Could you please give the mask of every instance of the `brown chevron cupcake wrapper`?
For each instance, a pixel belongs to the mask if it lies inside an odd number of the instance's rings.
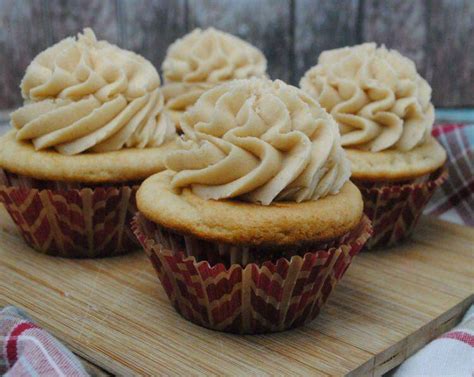
[[[421,214],[436,190],[447,178],[448,174],[446,169],[442,168],[432,173],[419,178],[410,182],[379,182],[375,183],[363,182],[354,182],[361,191],[364,201],[364,212],[371,221],[373,228],[373,235],[366,244],[365,249],[369,250],[373,249],[393,246],[410,237],[413,232]]]
[[[171,302],[179,314],[188,320],[202,326],[216,330],[235,333],[252,334],[281,331],[308,323],[316,317],[330,294],[349,266],[353,258],[361,249],[370,236],[371,230],[370,221],[364,216],[359,225],[351,232],[329,244],[307,250],[286,251],[282,257],[261,262],[258,249],[218,244],[174,233],[149,221],[139,213],[134,219],[132,225],[135,234],[148,255]]]
[[[136,185],[121,184],[113,185],[90,185],[86,184],[36,180],[29,177],[14,174],[0,169],[0,202],[4,204],[11,217],[18,227],[24,239],[31,247],[40,252],[55,256],[75,258],[91,258],[113,256],[135,250],[139,247],[129,225],[136,211],[135,202]]]

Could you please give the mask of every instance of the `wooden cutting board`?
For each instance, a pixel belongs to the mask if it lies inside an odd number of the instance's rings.
[[[168,300],[143,252],[136,252],[128,256],[98,260],[68,260],[44,256],[33,251],[24,244],[3,208],[0,208],[0,305],[14,305],[24,308],[36,320],[87,361],[110,373],[122,375],[198,375],[263,375],[278,374],[345,375],[379,375],[393,368],[429,341],[456,324],[474,299],[474,229],[426,218],[422,219],[413,242],[382,252],[362,253],[357,257],[318,318],[308,326],[283,333],[261,336],[240,336],[213,332],[185,321],[168,305]]]

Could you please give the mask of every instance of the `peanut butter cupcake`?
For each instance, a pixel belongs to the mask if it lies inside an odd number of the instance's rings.
[[[436,188],[447,178],[443,168],[446,158],[444,150],[431,134],[434,118],[434,108],[431,102],[431,87],[417,72],[413,62],[396,51],[377,46],[373,42],[360,45],[327,51],[321,53],[317,65],[306,72],[300,83],[302,89],[317,100],[334,118],[339,126],[342,144],[352,164],[352,178],[362,192],[365,203],[365,211],[373,223],[374,234],[367,244],[368,248],[395,244],[411,234],[422,211]]]
[[[318,313],[332,290],[369,236],[370,224],[363,214],[363,203],[359,190],[349,181],[350,167],[340,143],[340,136],[335,122],[315,101],[298,89],[282,82],[263,79],[238,80],[218,86],[204,93],[193,108],[182,116],[183,135],[179,150],[170,153],[165,161],[168,169],[145,180],[137,194],[138,214],[134,221],[134,230],[155,268],[163,286],[176,310],[187,319],[203,326],[222,331],[241,333],[258,333],[284,330],[310,322]]]
[[[162,68],[165,84],[163,88],[167,110],[179,128],[179,121],[181,114],[194,104],[203,92],[221,83],[235,79],[244,79],[252,77],[266,77],[267,62],[262,52],[250,44],[233,35],[211,28],[204,30],[198,28],[174,42],[168,49]]]
[[[163,112],[164,99],[160,89],[159,75],[151,63],[135,53],[121,49],[105,41],[98,41],[90,28],[76,38],[66,38],[38,55],[30,64],[21,83],[24,105],[11,114],[12,130],[0,139],[0,199],[20,229],[27,243],[39,251],[49,254],[70,257],[96,257],[120,254],[134,248],[133,236],[127,227],[134,210],[137,185],[145,178],[164,169],[164,156],[173,146],[176,135],[174,125]]]

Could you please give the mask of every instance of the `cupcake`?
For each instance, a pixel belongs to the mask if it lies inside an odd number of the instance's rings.
[[[396,51],[377,46],[373,42],[360,45],[327,51],[321,53],[317,65],[306,72],[300,83],[302,89],[317,100],[334,118],[339,126],[342,144],[352,165],[352,179],[362,192],[365,204],[365,212],[372,221],[374,234],[367,244],[367,248],[394,245],[411,234],[422,211],[436,189],[447,177],[443,168],[446,158],[446,152],[431,134],[434,118],[434,108],[431,102],[431,89],[428,83],[418,74],[414,63]]]
[[[164,169],[164,156],[173,146],[176,135],[174,125],[163,112],[164,99],[160,89],[160,78],[152,64],[139,55],[103,41],[98,41],[91,29],[86,29],[76,38],[66,38],[35,57],[27,69],[21,84],[24,105],[11,114],[12,130],[0,139],[0,198],[28,244],[40,252],[67,257],[98,257],[121,254],[137,247],[128,225],[134,211],[136,189],[143,179]]]
[[[224,82],[236,79],[244,79],[252,77],[266,77],[267,62],[261,51],[250,44],[230,34],[211,28],[204,30],[198,28],[173,43],[168,49],[167,54],[162,65],[162,70],[165,83],[163,90],[167,111],[178,127],[181,114],[192,106],[205,91]]]
[[[138,213],[133,224],[135,234],[146,251],[172,304],[183,317],[199,325],[221,331],[250,334],[285,330],[310,322],[318,313],[331,292],[369,236],[371,226],[363,213],[363,203],[359,190],[349,181],[350,165],[340,144],[340,136],[335,122],[315,101],[298,89],[282,82],[256,78],[222,84],[204,93],[193,107],[182,116],[183,135],[178,150],[171,152],[166,159],[167,170],[145,180],[137,194]]]

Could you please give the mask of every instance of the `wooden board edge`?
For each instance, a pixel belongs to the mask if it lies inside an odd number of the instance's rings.
[[[455,327],[460,321],[470,306],[474,304],[474,295],[473,293],[446,312],[437,317],[404,339],[388,348],[388,349],[376,355],[371,359],[346,375],[347,377],[364,376],[380,376],[396,367],[431,341],[447,331]]]
[[[80,358],[86,368],[90,367],[93,372],[102,373],[97,375],[98,377],[113,376],[124,376],[133,375],[134,371],[125,365],[115,361],[104,353],[93,353],[84,346],[71,343],[67,341],[53,330],[49,329],[47,330],[64,344],[73,353]]]
[[[43,324],[35,319],[36,322],[40,324],[42,328],[46,329],[49,332],[79,358],[88,372],[93,376],[103,377],[110,376],[126,376],[133,375],[134,371],[125,365],[115,361],[104,352],[102,353],[97,352],[93,353],[84,346],[67,341],[61,334]]]
[[[108,377],[113,376],[113,374],[90,362],[84,358],[77,354],[74,355],[79,359],[87,373],[92,377]]]

